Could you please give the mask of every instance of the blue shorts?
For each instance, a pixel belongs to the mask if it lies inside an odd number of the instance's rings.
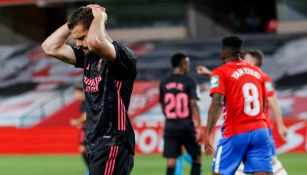
[[[276,146],[275,148],[275,142],[273,138],[272,131],[272,127],[271,129],[270,127],[269,132],[271,139],[271,147],[272,155],[275,156],[276,154],[276,149],[275,151]]]
[[[233,175],[242,161],[244,164],[244,172],[247,174],[252,174],[258,172],[272,172],[272,163],[271,138],[268,129],[262,128],[255,130],[240,134],[227,138],[221,138],[217,147],[213,161],[212,167],[212,171],[219,174],[226,175]]]

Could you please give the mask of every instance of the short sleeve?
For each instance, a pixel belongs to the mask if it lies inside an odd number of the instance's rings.
[[[194,99],[199,100],[197,93],[197,84],[195,79],[191,79],[191,81],[189,91],[189,95],[190,99]]]
[[[267,79],[265,79],[264,82],[265,89],[266,95],[266,97],[272,97],[275,93],[273,83],[271,79],[269,78]]]
[[[136,57],[132,50],[131,50],[125,46],[117,42],[113,42],[112,45],[113,43],[116,52],[116,56],[115,61],[111,62],[110,66],[110,70],[113,75],[118,79],[123,79],[131,77],[134,78],[136,77]]]
[[[74,47],[72,47],[73,50],[76,58],[76,62],[74,66],[77,68],[84,68],[84,65],[85,61],[84,54],[82,50],[82,49]]]
[[[165,92],[164,83],[162,82],[160,83],[159,92],[159,102],[162,104],[164,101],[164,96]]]
[[[210,91],[210,95],[211,97],[214,93],[218,93],[224,95],[225,95],[226,88],[225,87],[225,77],[223,73],[219,70],[214,70],[212,73],[210,81],[211,88]]]

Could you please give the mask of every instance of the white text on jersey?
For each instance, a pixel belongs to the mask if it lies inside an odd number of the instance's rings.
[[[245,68],[240,68],[234,71],[231,76],[236,79],[239,79],[241,76],[246,74],[251,75],[257,78],[258,79],[260,79],[261,76],[259,72],[249,68],[243,67]]]

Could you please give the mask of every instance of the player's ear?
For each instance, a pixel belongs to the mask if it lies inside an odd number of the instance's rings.
[[[179,65],[180,69],[184,69],[185,67],[185,62],[183,61],[181,61]]]

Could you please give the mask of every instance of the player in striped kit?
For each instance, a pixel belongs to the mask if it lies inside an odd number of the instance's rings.
[[[134,54],[130,49],[116,41],[112,41],[105,30],[105,25],[107,18],[106,9],[97,5],[88,5],[90,6],[80,8],[72,14],[67,23],[58,29],[45,40],[42,46],[46,54],[73,65],[84,70],[83,75],[83,84],[85,93],[86,113],[87,117],[86,122],[86,138],[85,142],[89,164],[89,175],[129,175],[133,167],[134,159],[135,135],[127,113],[130,101],[134,81],[136,77],[136,58]],[[72,47],[66,44],[66,42],[70,36],[76,41],[76,47]]]

